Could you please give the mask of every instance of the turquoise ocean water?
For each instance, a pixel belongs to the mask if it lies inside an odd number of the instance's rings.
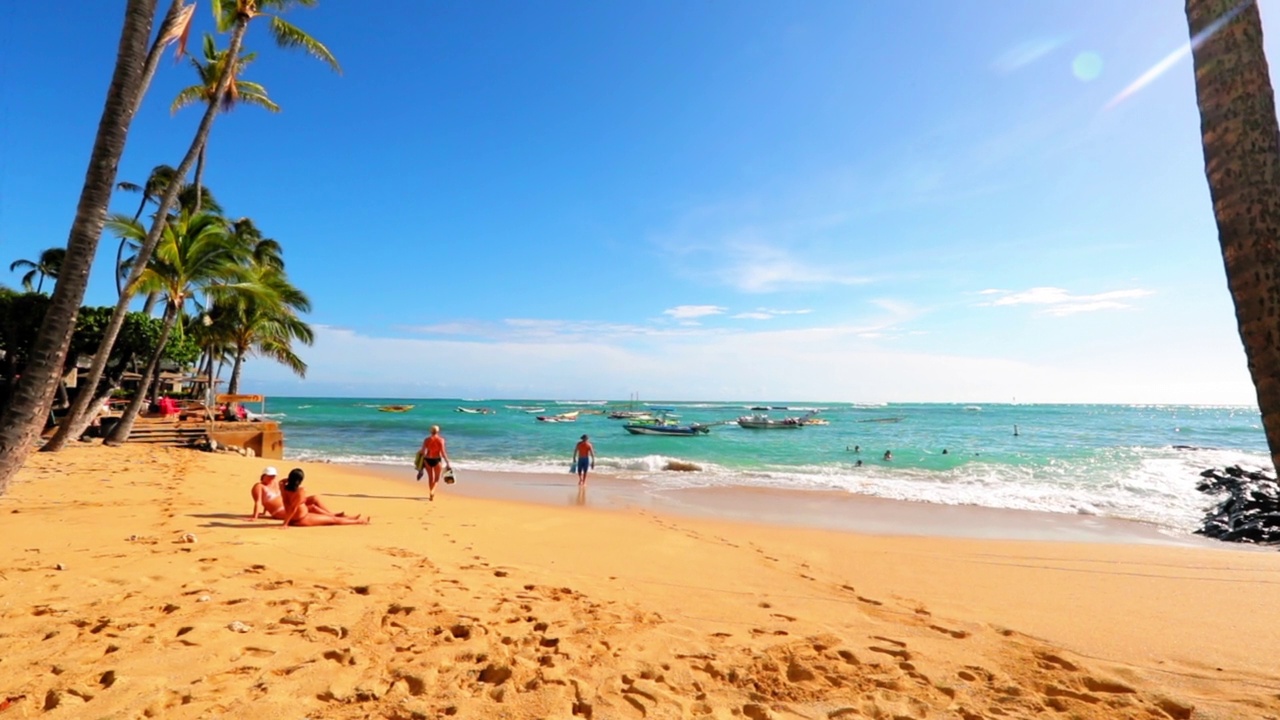
[[[776,430],[748,430],[731,423],[714,427],[709,435],[692,437],[631,436],[620,421],[589,413],[629,408],[626,402],[579,401],[313,398],[268,398],[267,414],[282,423],[286,438],[286,459],[407,466],[432,423],[440,425],[458,469],[567,474],[570,457],[579,435],[590,434],[599,456],[597,470],[655,489],[733,485],[850,492],[897,499],[1084,514],[1140,520],[1183,532],[1193,529],[1212,500],[1194,489],[1200,469],[1236,463],[1272,469],[1257,409],[1241,407],[982,404],[721,403],[717,402],[636,403],[635,410],[654,405],[672,407],[682,423],[731,421],[760,405],[788,407],[769,411],[770,417],[787,417],[815,407],[828,425]],[[542,423],[531,414],[509,406],[542,407],[546,414],[583,410],[576,423]],[[674,472],[663,469],[671,459],[696,463],[701,472]],[[457,412],[458,407],[490,407],[494,414],[476,415]],[[414,405],[405,413],[380,412],[378,407],[391,404]],[[886,449],[893,453],[891,462],[881,459]]]

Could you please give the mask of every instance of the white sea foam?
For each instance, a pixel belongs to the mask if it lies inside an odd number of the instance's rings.
[[[689,460],[657,453],[633,458],[600,457],[597,462],[597,471],[646,484],[657,491],[716,486],[764,487],[802,491],[840,491],[901,500],[1090,515],[1138,520],[1181,531],[1194,530],[1217,499],[1195,490],[1197,475],[1205,468],[1239,464],[1251,467],[1270,467],[1270,458],[1262,453],[1223,449],[1113,448],[1112,456],[1084,461],[1052,460],[1037,467],[980,460],[965,462],[949,469],[933,470],[871,461],[859,468],[850,463],[768,467],[756,470],[732,468],[701,460]],[[462,469],[510,473],[563,474],[570,468],[568,455],[521,459],[471,459],[454,465]],[[411,467],[411,458],[402,454],[335,454],[301,451],[291,454],[291,459]],[[690,462],[702,469],[695,472],[675,472],[665,469],[673,462]]]

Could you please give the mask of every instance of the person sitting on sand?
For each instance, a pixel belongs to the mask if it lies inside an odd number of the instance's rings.
[[[371,517],[348,517],[325,514],[308,509],[307,494],[301,487],[305,475],[302,469],[295,467],[281,484],[281,488],[285,510],[281,528],[286,528],[291,525],[304,527],[317,526],[370,524]]]
[[[285,505],[280,493],[280,485],[276,482],[277,472],[274,467],[269,466],[263,470],[258,482],[253,485],[251,489],[254,505],[251,519],[255,520],[262,516],[268,516],[275,519],[284,519]],[[326,506],[318,495],[308,495],[305,500],[308,510],[324,514],[340,517],[346,517],[345,512],[334,512]]]

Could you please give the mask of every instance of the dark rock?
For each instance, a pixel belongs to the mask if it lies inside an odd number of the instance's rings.
[[[1247,470],[1238,466],[1230,466],[1222,469],[1211,468],[1200,473],[1201,480],[1197,484],[1197,489],[1207,494],[1223,496],[1220,502],[1207,513],[1197,534],[1225,541],[1258,544],[1280,544],[1280,483],[1272,476],[1260,471]]]

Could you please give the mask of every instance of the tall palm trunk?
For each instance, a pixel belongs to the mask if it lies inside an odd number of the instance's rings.
[[[134,113],[138,111],[156,71],[163,52],[167,45],[165,38],[181,15],[182,0],[171,0],[170,7],[148,52],[144,62],[143,75],[140,81],[140,90],[134,105]],[[123,254],[126,248],[126,241],[122,238],[118,247],[115,269],[115,275],[118,297],[122,297],[126,294],[119,269],[123,261]],[[142,200],[134,218],[135,222],[142,213],[149,198],[146,187],[144,187]]]
[[[1263,43],[1262,27],[1256,3],[1237,0],[1186,0],[1186,13],[1193,42],[1195,78],[1206,173],[1217,224],[1228,287],[1235,305],[1237,321],[1274,465],[1280,468],[1280,131]]]
[[[126,285],[127,291],[133,287],[146,266],[165,226],[168,214],[173,207],[182,183],[207,140],[214,119],[232,78],[233,65],[229,63],[218,85],[213,99],[209,104],[188,150],[162,197],[152,226],[138,251]],[[101,377],[127,312],[131,297],[127,294],[118,300],[116,307],[103,333],[103,337],[88,371],[87,382],[94,387]],[[66,421],[43,449],[52,453],[62,449],[70,438],[72,422],[79,423],[88,410],[88,398],[81,404],[79,396]],[[228,52],[237,58],[247,27],[247,19],[241,19],[231,35]],[[133,425],[130,417],[128,425]]]
[[[245,348],[237,347],[234,362],[229,380],[228,389],[228,394],[238,394],[240,385],[241,372],[244,359],[247,351]]]
[[[148,399],[148,389],[159,371],[159,366],[169,337],[179,314],[179,305],[171,300],[166,306],[162,330],[155,349],[139,383],[137,391],[119,420],[104,440],[104,444],[112,446],[120,445],[127,440],[133,425],[143,405]]]
[[[66,253],[52,297],[33,347],[31,357],[0,420],[0,495],[5,492],[12,478],[24,463],[45,421],[73,334],[78,313],[87,285],[90,269],[106,219],[106,211],[115,183],[119,160],[124,150],[140,92],[145,54],[156,12],[157,0],[128,0],[114,69],[73,223],[70,230]]]
[[[195,204],[192,215],[199,214],[202,204],[202,185],[205,163],[207,152],[207,143],[202,147],[197,161],[194,180],[196,193]]]

